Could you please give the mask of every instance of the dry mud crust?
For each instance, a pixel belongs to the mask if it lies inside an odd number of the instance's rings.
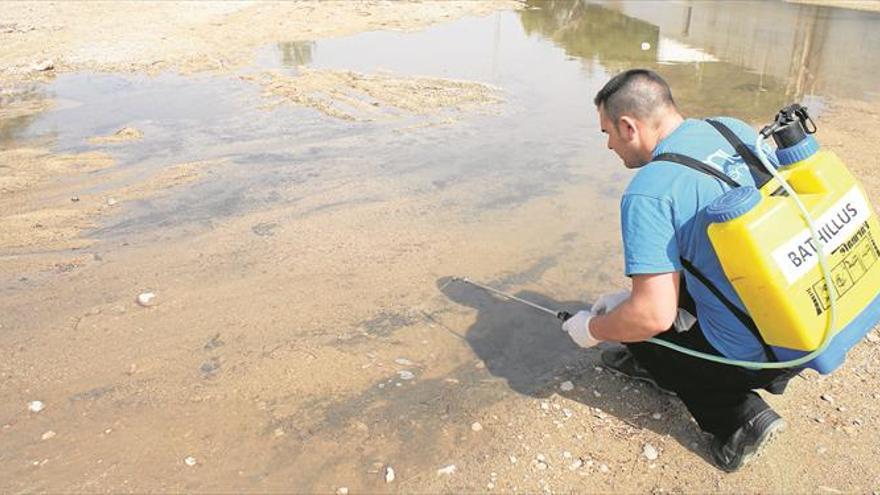
[[[471,15],[484,15],[503,8],[510,9],[519,8],[521,3],[508,0],[439,0],[433,1],[325,0],[288,2],[96,2],[3,2],[3,19],[0,23],[0,80],[43,74],[36,68],[45,68],[43,61],[51,61],[55,72],[66,72],[86,69],[117,72],[159,72],[170,69],[183,72],[214,71],[229,71],[251,64],[257,48],[283,41],[302,41],[342,36],[365,31],[384,30],[409,31]]]
[[[241,76],[246,80],[253,81],[262,86],[268,96],[275,99],[271,106],[286,102],[312,108],[328,116],[345,120],[366,121],[399,117],[405,115],[423,115],[434,114],[444,111],[464,111],[500,101],[497,89],[482,83],[433,78],[403,77],[379,73],[370,75],[349,71],[315,70],[300,67],[298,76],[289,76],[274,72],[265,73],[257,76]]]

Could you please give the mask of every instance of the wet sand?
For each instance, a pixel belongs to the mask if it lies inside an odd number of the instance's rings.
[[[281,189],[285,200],[231,216],[102,238],[93,231],[144,201],[171,195],[210,177],[242,173],[229,161],[169,161],[149,174],[117,165],[107,153],[139,141],[94,135],[92,151],[60,155],[46,142],[9,142],[0,153],[0,288],[3,300],[0,315],[0,486],[4,492],[193,491],[334,492],[343,487],[355,492],[689,492],[870,491],[880,479],[873,462],[880,425],[876,419],[878,340],[876,333],[852,353],[845,369],[828,378],[806,372],[785,396],[768,399],[789,419],[789,430],[752,469],[728,477],[706,463],[705,442],[677,400],[597,368],[597,353],[577,351],[549,317],[450,281],[451,275],[466,275],[553,307],[578,309],[603,292],[624,287],[615,201],[587,194],[577,184],[508,208],[473,212],[461,205],[493,188],[487,183],[417,190],[403,178],[366,172],[383,169],[382,155],[318,165]],[[310,39],[379,28],[408,29],[510,5],[499,3],[321,2],[271,5],[266,11],[238,4],[146,4],[135,17],[117,4],[66,3],[17,5],[9,16],[15,49],[3,52],[2,67],[23,67],[40,54],[54,59],[57,71],[233,71],[249,64],[255,47],[280,39]],[[449,112],[461,122],[492,109],[504,97],[483,83],[385,75],[361,85],[356,114],[333,111],[340,98],[322,116],[381,120],[372,100],[402,115]],[[843,156],[878,206],[877,142],[864,129],[877,126],[878,106],[837,100],[819,120],[821,142]],[[260,88],[284,104],[297,104],[297,83],[259,72]],[[304,82],[331,93],[359,77],[325,71]],[[37,114],[51,101],[4,104],[5,120]],[[2,77],[17,84],[52,76],[37,72],[5,71]],[[140,38],[116,51],[105,47],[115,35]],[[154,306],[140,307],[135,297],[147,291],[157,294]],[[32,399],[46,403],[39,414],[26,410]],[[660,452],[656,461],[642,455],[646,444]],[[216,43],[231,35],[243,43]],[[386,483],[387,467],[394,469],[395,480]]]

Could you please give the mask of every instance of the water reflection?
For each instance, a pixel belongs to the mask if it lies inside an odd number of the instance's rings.
[[[0,92],[0,150],[7,149],[23,137],[28,129],[42,112],[49,107],[49,95],[43,84],[34,82]]]
[[[279,43],[278,47],[281,53],[282,63],[285,67],[295,67],[303,65],[307,65],[311,63],[313,58],[313,52],[315,49],[315,42],[311,41],[296,41],[292,42],[287,42]]]

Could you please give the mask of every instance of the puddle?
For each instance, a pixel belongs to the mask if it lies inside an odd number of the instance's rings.
[[[383,490],[363,464],[406,456],[411,472],[424,467],[420,455],[439,465],[454,452],[466,456],[455,435],[445,433],[451,418],[466,432],[477,411],[512,397],[542,398],[553,393],[560,367],[588,371],[596,361],[571,346],[552,319],[501,303],[481,293],[436,282],[451,270],[480,268],[492,284],[541,303],[575,309],[599,286],[613,285],[619,247],[613,213],[630,174],[605,147],[591,99],[611,74],[635,64],[654,68],[667,78],[681,107],[691,115],[733,115],[759,125],[791,101],[804,101],[818,114],[829,96],[874,101],[880,76],[878,14],[778,3],[679,3],[627,2],[535,1],[525,9],[447,23],[417,32],[372,32],[344,38],[280,42],[261,51],[252,69],[222,76],[67,74],[21,92],[20,100],[54,99],[56,105],[40,113],[0,120],[0,147],[36,139],[49,141],[57,152],[107,151],[118,165],[89,175],[107,178],[77,189],[78,196],[107,194],[180,163],[217,161],[203,176],[158,195],[126,201],[85,235],[105,245],[162,245],[142,262],[107,249],[109,261],[83,281],[74,263],[58,266],[71,287],[47,286],[59,292],[106,283],[97,305],[108,304],[134,284],[162,287],[163,303],[152,311],[82,326],[75,349],[93,346],[110,360],[118,328],[143,341],[121,370],[146,360],[145,375],[169,365],[176,373],[155,372],[154,403],[176,413],[188,408],[189,379],[218,393],[204,409],[232,402],[254,423],[241,428],[231,415],[208,437],[213,446],[230,444],[226,430],[239,432],[243,459],[259,450],[269,461],[241,480],[325,492],[329,484],[290,460],[300,454],[304,467],[327,468],[339,460],[359,486]],[[445,120],[413,113],[399,119],[345,120],[287,102],[266,109],[271,100],[249,77],[271,69],[289,78],[312,70],[475,81],[498,89],[499,102]],[[426,350],[404,384],[390,364],[379,383],[350,373],[363,354],[388,347],[407,357],[419,338]],[[577,301],[547,298],[534,291],[549,279],[555,287],[586,280]],[[128,392],[90,384],[70,399],[100,405],[102,396]],[[95,145],[88,138],[111,135],[126,126],[144,133],[141,140]],[[216,249],[177,241],[226,227]],[[219,458],[218,487],[244,472]],[[408,304],[425,293],[443,300],[421,311]],[[188,337],[212,356],[192,357],[179,342]],[[58,308],[41,309],[12,321],[41,321]],[[276,343],[280,360],[253,351]],[[250,402],[269,402],[269,412],[253,413]],[[279,447],[265,448],[267,440],[251,432],[282,439]],[[179,337],[160,333],[175,325],[187,328]],[[221,423],[220,413],[199,424],[212,428]],[[229,226],[247,215],[243,230]],[[171,413],[159,426],[179,423]],[[581,402],[598,408],[598,395]],[[359,450],[354,457],[334,443]]]

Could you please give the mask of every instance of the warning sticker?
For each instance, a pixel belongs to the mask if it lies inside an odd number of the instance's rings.
[[[843,254],[843,259],[831,268],[831,278],[838,298],[842,297],[862,278],[866,276],[871,267],[880,259],[880,249],[874,239],[870,226],[866,223],[857,231],[853,237],[839,247],[835,252]],[[830,302],[826,285],[823,276],[805,290],[813,303],[817,316],[820,315],[830,307]]]
[[[824,251],[826,255],[833,252],[864,226],[871,215],[871,211],[864,197],[856,186],[847,193],[822,215],[814,221],[817,235],[824,246]],[[784,274],[789,284],[791,284],[807,273],[818,264],[818,246],[814,245],[809,229],[805,228],[802,231],[781,245],[772,252],[772,257]]]

